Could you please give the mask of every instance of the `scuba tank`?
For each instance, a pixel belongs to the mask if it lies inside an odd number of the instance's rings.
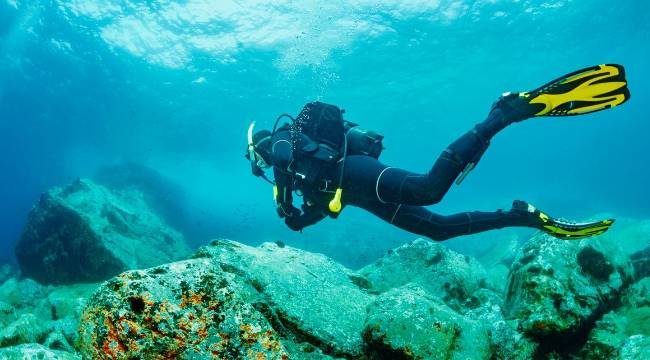
[[[364,129],[357,125],[346,121],[346,135],[348,146],[346,155],[363,155],[372,157],[378,159],[384,148],[383,143],[384,136],[374,131]]]
[[[303,181],[313,184],[321,180],[321,174],[324,168],[336,164],[340,159],[342,168],[334,195],[328,206],[331,213],[338,214],[342,208],[341,198],[343,192],[342,183],[346,157],[350,155],[360,155],[369,156],[378,159],[384,148],[382,143],[384,136],[373,131],[365,130],[357,124],[344,120],[342,116],[345,111],[333,105],[317,102],[306,104],[296,119],[284,113],[277,118],[273,128],[272,134],[277,133],[279,121],[284,117],[291,119],[290,127],[294,157],[301,160],[296,163],[296,173]]]

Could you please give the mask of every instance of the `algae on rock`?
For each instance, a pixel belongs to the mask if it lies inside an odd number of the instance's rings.
[[[233,274],[224,272],[208,259],[194,259],[169,264],[146,270],[129,271],[104,283],[93,296],[83,314],[79,329],[81,353],[88,358],[104,356],[119,358],[141,357],[148,358],[192,358],[196,356],[210,354],[219,357],[237,359],[258,356],[269,359],[284,359],[287,355],[277,333],[262,314],[250,304],[244,301],[241,295],[250,290],[237,283]]]

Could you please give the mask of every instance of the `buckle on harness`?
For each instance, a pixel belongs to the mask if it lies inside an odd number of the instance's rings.
[[[335,192],[331,190],[328,190],[330,186],[330,183],[332,183],[332,180],[327,179],[323,179],[321,184],[318,189],[319,191],[324,192]]]

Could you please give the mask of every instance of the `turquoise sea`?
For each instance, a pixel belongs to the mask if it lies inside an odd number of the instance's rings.
[[[513,126],[499,135],[475,172],[432,210],[443,213],[508,208],[512,199],[522,198],[557,216],[580,219],[604,212],[633,218],[650,216],[648,116],[644,108],[649,102],[650,4],[640,1],[457,1],[231,1],[35,1],[3,0],[0,4],[0,188],[0,255],[11,262],[13,246],[21,234],[28,210],[50,186],[66,184],[78,177],[96,177],[99,171],[112,176],[159,176],[168,188],[157,189],[176,216],[177,224],[196,245],[219,236],[252,243],[280,239],[304,248],[321,251],[336,257],[350,247],[372,254],[412,238],[355,209],[347,209],[338,221],[326,221],[300,234],[292,234],[275,215],[269,185],[250,175],[249,165],[243,158],[249,121],[270,127],[279,113],[297,114],[305,102],[319,100],[345,107],[347,118],[386,135],[384,163],[425,172],[446,144],[484,118],[491,104],[502,92],[532,89],[566,72],[601,63],[619,63],[625,65],[633,100],[617,109],[577,118],[537,119]],[[127,171],[153,174],[124,175]],[[342,237],[350,241],[338,247]]]
[[[167,200],[183,212],[183,228],[197,244],[218,236],[250,242],[279,239],[328,252],[342,251],[330,244],[332,233],[350,238],[352,247],[374,248],[389,240],[396,243],[411,238],[352,208],[336,221],[327,221],[305,231],[304,235],[293,234],[275,217],[269,185],[249,175],[249,165],[243,158],[246,128],[251,119],[270,127],[279,113],[297,114],[304,102],[319,100],[345,107],[347,118],[386,135],[383,162],[423,172],[450,141],[484,118],[491,103],[504,91],[527,90],[575,69],[602,63],[619,63],[625,65],[633,100],[617,109],[577,118],[536,119],[510,128],[500,134],[478,168],[461,187],[454,188],[434,211],[447,212],[508,207],[513,198],[523,198],[558,216],[582,218],[605,212],[641,217],[650,215],[648,117],[643,107],[649,103],[650,5],[645,2],[567,1],[363,1],[337,2],[187,1],[4,1],[0,3],[0,164],[0,239],[2,257],[11,261],[12,246],[20,235],[28,211],[45,189],[105,170],[118,177],[121,164],[150,169],[174,187]]]

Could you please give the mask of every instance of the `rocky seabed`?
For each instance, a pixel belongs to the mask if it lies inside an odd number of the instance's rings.
[[[279,243],[267,243],[254,247],[226,239],[215,240],[190,255],[181,235],[164,224],[136,195],[111,191],[84,179],[68,187],[53,189],[34,207],[19,246],[20,274],[7,266],[0,268],[0,359],[464,359],[650,359],[650,246],[649,221],[625,221],[606,236],[578,241],[563,241],[540,234],[516,246],[494,240],[500,258],[478,259],[451,251],[443,244],[420,239],[396,248],[366,267],[353,271],[323,255],[308,252]],[[70,259],[95,255],[106,267]],[[125,244],[137,241],[137,250]],[[32,258],[20,261],[23,254],[31,254]]]

